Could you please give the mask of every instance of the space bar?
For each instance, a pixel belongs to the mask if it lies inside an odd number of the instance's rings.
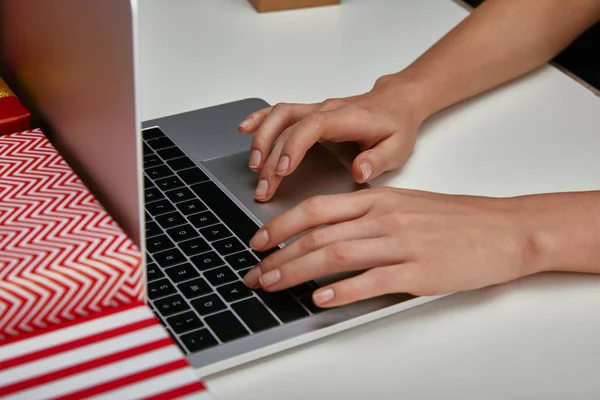
[[[192,189],[205,203],[225,224],[229,228],[247,245],[258,229],[257,225],[213,182],[205,182],[191,186]]]

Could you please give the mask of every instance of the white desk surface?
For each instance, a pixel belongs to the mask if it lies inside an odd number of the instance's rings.
[[[467,399],[514,398],[597,398],[600,394],[600,276],[544,274],[501,286],[450,296],[393,316],[206,379],[218,400],[272,399],[457,398]],[[261,97],[271,103],[282,101],[309,102],[367,91],[378,76],[402,69],[466,15],[466,11],[449,0],[343,0],[341,6],[258,15],[245,0],[142,0],[140,7],[142,118],[148,119],[249,97]],[[381,180],[377,183],[445,192],[502,196],[538,192],[599,189],[600,185],[600,99],[550,66],[514,84],[447,112],[425,126],[415,154],[404,169]]]

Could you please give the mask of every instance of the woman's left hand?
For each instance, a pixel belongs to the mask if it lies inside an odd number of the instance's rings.
[[[251,246],[257,250],[264,251],[308,230],[297,240],[263,260],[244,277],[245,283],[250,287],[273,291],[285,289],[310,280],[340,272],[364,270],[361,274],[334,283],[320,289],[313,294],[314,303],[322,307],[337,306],[385,294],[402,292],[428,296],[484,287],[513,280],[539,271],[529,234],[532,213],[522,206],[521,198],[503,199],[449,195],[389,188],[376,188],[353,193],[312,198],[267,223],[252,239]]]

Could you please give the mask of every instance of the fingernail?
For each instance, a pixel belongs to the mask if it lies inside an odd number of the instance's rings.
[[[360,164],[360,168],[362,175],[363,181],[364,181],[368,180],[372,173],[372,167],[370,163],[368,162],[364,162]]]
[[[276,170],[276,174],[280,175],[286,173],[288,169],[290,160],[289,157],[284,155],[280,159],[277,165]]]
[[[271,286],[275,284],[280,281],[281,277],[281,273],[279,269],[275,269],[265,274],[260,276],[259,281],[261,285],[263,288]]]
[[[267,244],[269,240],[269,236],[268,231],[264,229],[260,229],[254,236],[250,241],[250,245],[253,249],[257,250],[261,248]]]
[[[262,198],[266,197],[268,188],[268,181],[265,179],[261,179],[258,183],[258,184],[255,191],[255,198]]]
[[[247,128],[250,124],[251,121],[253,117],[253,115],[250,115],[244,120],[242,122],[238,124],[238,127],[245,128]]]
[[[262,155],[260,151],[256,149],[252,150],[251,155],[249,161],[249,167],[253,169],[254,169],[258,168],[260,164],[262,159]]]
[[[335,296],[334,290],[329,288],[318,292],[314,293],[313,298],[315,304],[322,304],[330,301],[334,298],[334,294]]]
[[[243,279],[245,284],[249,287],[254,288],[258,286],[260,277],[262,273],[260,267],[254,267],[245,275]]]

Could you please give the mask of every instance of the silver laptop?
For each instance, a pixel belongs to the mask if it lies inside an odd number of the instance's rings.
[[[241,282],[245,272],[269,253],[257,253],[248,248],[248,240],[264,222],[308,197],[318,194],[349,192],[360,188],[333,154],[320,145],[313,146],[297,172],[286,178],[273,200],[265,204],[254,202],[253,194],[258,177],[247,168],[250,137],[237,133],[236,126],[247,114],[268,105],[260,99],[248,99],[140,123],[136,30],[137,8],[144,5],[124,0],[0,0],[1,55],[4,71],[25,95],[25,99],[49,125],[47,131],[56,145],[108,210],[146,254],[148,304],[201,375],[206,375],[338,332],[431,300],[402,294],[384,297],[334,309],[321,310],[310,301],[314,289],[342,276],[325,277],[279,293],[251,291]],[[22,21],[37,21],[24,28]]]

